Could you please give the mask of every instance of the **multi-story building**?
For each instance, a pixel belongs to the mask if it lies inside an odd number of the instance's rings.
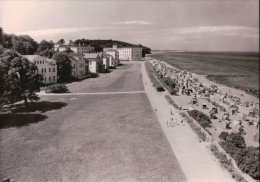
[[[80,78],[84,76],[86,73],[86,69],[85,60],[83,58],[83,54],[78,54],[72,53],[68,56],[70,56],[72,68],[72,76],[76,78]]]
[[[54,43],[54,50],[57,51],[63,52],[69,49],[75,53],[81,53],[79,54],[88,53],[94,52],[94,47],[92,47],[89,45],[70,45],[60,44],[56,43],[55,45]]]
[[[93,73],[104,72],[105,70],[105,64],[104,66],[103,61],[102,57],[103,58],[101,53],[84,53],[86,54],[82,54],[84,55],[84,60],[87,62],[84,64],[88,64],[88,73]]]
[[[108,51],[112,49],[113,50],[117,50],[119,54],[119,60],[125,60],[134,61],[138,61],[142,60],[142,48],[140,47],[125,47],[119,48],[115,45],[114,44],[112,48],[103,48],[104,52]]]
[[[49,59],[45,57],[37,55],[22,55],[26,58],[31,62],[35,64],[36,65],[38,70],[37,73],[42,75],[44,83],[48,84],[52,83],[56,83],[57,81],[57,68],[56,61],[52,59]]]
[[[112,57],[113,58],[109,57],[109,66],[112,67],[116,67],[120,64],[119,53],[117,50],[113,49],[106,49],[106,50],[103,55],[106,56],[111,55]]]

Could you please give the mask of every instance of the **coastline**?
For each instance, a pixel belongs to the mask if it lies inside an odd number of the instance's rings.
[[[246,96],[251,99],[249,99],[249,103],[251,101],[259,100],[259,98],[258,98],[254,95],[248,93],[247,94],[245,90],[239,88],[227,86],[227,85],[220,83],[214,81],[209,79],[208,76],[208,75],[199,74],[197,73],[193,73],[183,69],[181,69],[168,63],[164,61],[160,61],[162,62],[168,66],[172,68],[177,69],[184,71],[188,72],[186,73],[191,73],[194,78],[198,78],[200,82],[201,82],[207,86],[214,85],[216,85],[221,91],[225,92],[229,92],[229,90],[233,93],[234,91],[236,97],[237,96],[241,96],[241,94],[247,95]],[[152,59],[154,59],[153,57]]]
[[[212,81],[223,86],[226,86],[231,88],[235,88],[246,92],[247,94],[255,96],[259,101],[260,92],[259,83],[257,87],[254,83],[258,83],[260,81],[257,79],[250,79],[254,77],[260,77],[255,75],[251,75],[253,69],[240,69],[237,65],[233,68],[231,64],[223,66],[224,70],[229,69],[236,70],[236,72],[231,72],[230,74],[227,70],[223,72],[218,69],[222,69],[219,65],[215,66],[219,68],[215,70],[222,72],[216,75],[204,71],[206,67],[202,65],[202,71],[194,72],[187,67],[187,69],[177,62],[171,60],[179,59],[185,63],[191,63],[194,67],[194,64],[198,66],[202,63],[209,64],[210,68],[209,70],[213,69],[210,67],[214,65],[210,62],[215,59],[221,60],[225,59],[233,61],[232,59],[239,61],[246,59],[250,61],[250,67],[259,67],[259,59],[257,64],[251,64],[251,61],[258,57],[259,57],[259,52],[210,52],[206,51],[207,52],[199,51],[158,51],[147,56],[151,58],[162,61],[168,64],[177,69],[189,72],[190,73],[194,73],[198,75],[204,76],[208,78],[208,80]],[[173,57],[171,54],[166,56],[161,55],[165,52],[173,52],[177,54]],[[243,62],[238,62],[243,66],[247,65],[247,63]],[[238,82],[230,80],[231,78],[238,79]],[[201,52],[201,59],[204,61],[200,61],[198,58]],[[248,77],[245,79],[249,79],[248,82],[242,77]],[[221,61],[221,64],[224,64],[226,62]],[[233,53],[239,54],[233,56]],[[226,57],[218,57],[221,55]],[[188,61],[193,60],[194,57],[195,61]],[[245,84],[248,83],[253,83],[251,84]],[[181,54],[184,52],[186,54]],[[196,64],[198,60],[198,65]],[[255,86],[250,86],[253,84]],[[205,60],[209,59],[209,61]],[[254,54],[252,55],[249,54]],[[233,57],[228,57],[231,56]],[[214,68],[213,71],[214,73]]]

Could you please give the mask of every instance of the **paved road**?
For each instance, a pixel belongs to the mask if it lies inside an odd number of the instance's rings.
[[[141,65],[136,63],[129,63],[109,74],[103,75],[99,78],[86,80],[68,85],[72,93],[61,96],[41,96],[41,101],[31,105],[30,114],[25,114],[20,110],[15,117],[5,116],[5,121],[0,121],[0,170],[0,178],[12,178],[17,181],[114,181],[187,181],[168,142],[152,108],[143,87],[141,76]],[[97,92],[99,94],[87,94]]]

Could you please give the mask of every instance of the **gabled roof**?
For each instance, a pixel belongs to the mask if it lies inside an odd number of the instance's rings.
[[[24,55],[22,56],[26,58],[31,62],[34,62],[32,61],[40,55]]]
[[[30,62],[34,62],[35,58],[36,58],[40,57],[44,59],[44,61],[45,61],[49,64],[53,65],[56,64],[56,61],[52,59],[47,58],[43,56],[37,55],[23,55],[23,57],[27,58]]]
[[[83,53],[84,57],[84,58],[88,59],[92,59],[97,58],[100,56],[98,53]]]

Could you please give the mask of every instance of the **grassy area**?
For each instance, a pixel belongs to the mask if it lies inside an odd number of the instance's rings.
[[[140,73],[141,65],[141,64],[137,62],[138,63],[133,63],[131,64],[126,62],[122,65],[110,73],[104,74],[100,74],[100,77],[96,78],[87,79],[76,83],[68,84],[67,85],[68,88],[71,93],[82,93],[89,92],[87,93],[102,92],[111,92],[118,91],[116,92],[135,91],[143,91],[144,89],[141,77],[141,71]]]
[[[16,181],[187,181],[167,140],[145,93],[133,93],[135,94],[101,95],[78,95],[56,96],[42,96],[41,101],[44,102],[65,103],[66,107],[58,107],[55,109],[39,110],[34,109],[30,110],[33,114],[41,112],[46,118],[40,122],[34,123],[20,127],[12,127],[1,129],[0,152],[0,176],[3,178],[12,178]],[[74,83],[74,87],[80,86],[75,92],[85,92],[90,90],[100,92],[107,90],[113,90],[118,91],[127,90],[131,91],[137,88],[143,88],[142,82],[135,79],[140,76],[139,64],[127,66],[127,72],[122,79],[122,74],[119,70],[112,71],[113,81],[109,75],[103,78],[93,79],[96,82],[92,85],[86,85],[85,81]],[[103,79],[99,83],[99,79]]]

